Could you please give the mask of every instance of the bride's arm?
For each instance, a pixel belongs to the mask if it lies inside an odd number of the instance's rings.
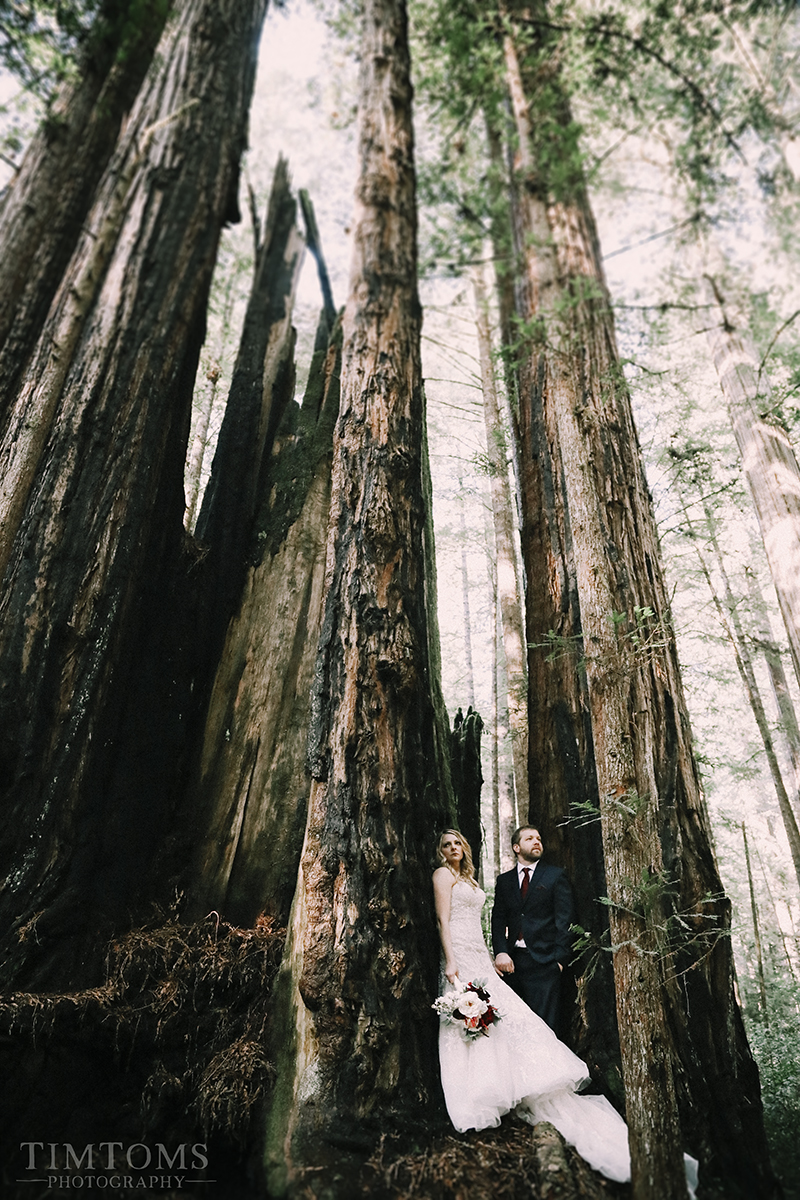
[[[440,939],[445,959],[445,975],[450,983],[454,983],[458,972],[458,968],[453,948],[450,927],[450,917],[452,888],[455,882],[454,874],[446,867],[438,867],[433,874],[433,882],[436,914]]]

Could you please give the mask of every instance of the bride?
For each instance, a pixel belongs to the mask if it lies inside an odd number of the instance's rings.
[[[501,1018],[486,1034],[467,1039],[461,1022],[440,1020],[439,1051],[442,1084],[449,1117],[458,1131],[499,1126],[501,1117],[512,1110],[531,1124],[548,1120],[592,1167],[614,1181],[627,1182],[631,1175],[626,1123],[603,1096],[577,1094],[590,1082],[586,1066],[496,973],[482,934],[481,916],[485,895],[476,882],[470,847],[458,831],[449,829],[440,836],[436,853],[440,865],[433,874],[436,913],[443,955],[440,991],[481,980]],[[696,1161],[686,1158],[691,1195],[696,1184]]]

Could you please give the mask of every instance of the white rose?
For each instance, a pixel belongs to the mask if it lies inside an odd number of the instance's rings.
[[[488,1004],[484,1001],[474,992],[467,992],[459,1001],[458,1009],[465,1019],[477,1018],[483,1015],[488,1009]]]

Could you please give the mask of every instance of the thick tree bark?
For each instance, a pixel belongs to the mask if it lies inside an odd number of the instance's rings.
[[[748,332],[731,312],[717,279],[706,276],[709,301],[716,306],[720,316],[719,324],[707,332],[709,343],[758,519],[769,565],[786,629],[796,677],[800,684],[800,467],[786,430],[769,417],[771,383]]]
[[[280,157],[276,167],[262,239],[257,249],[253,284],[211,472],[196,525],[195,537],[208,551],[204,572],[208,590],[209,658],[216,664],[218,644],[241,597],[253,524],[263,486],[262,472],[269,462],[272,443],[281,418],[294,393],[294,336],[291,324],[295,292],[303,259],[304,243],[296,222],[297,204],[290,191],[287,161]]]
[[[473,284],[489,470],[496,555],[497,590],[501,617],[506,668],[508,707],[517,809],[526,812],[530,801],[528,782],[528,735],[526,646],[512,522],[513,506],[505,454],[505,438],[500,415],[492,357],[486,295],[481,271],[477,267],[473,273]]]
[[[451,746],[451,772],[456,811],[456,827],[462,832],[470,847],[477,875],[482,878],[483,834],[481,816],[481,794],[483,780],[481,758],[481,740],[483,728],[483,719],[470,705],[465,716],[459,708],[454,719]]]
[[[211,907],[238,924],[250,925],[264,911],[286,923],[294,890],[310,786],[305,759],[311,681],[320,621],[330,487],[330,447],[338,408],[340,328],[332,341],[327,306],[321,317],[303,406],[293,404],[294,385],[292,308],[303,255],[286,161],[278,159],[262,239],[257,246],[253,285],[210,481],[196,533],[208,545],[205,578],[211,599],[205,610],[216,673],[206,718],[197,778],[187,793],[192,809],[184,818],[204,830],[189,884],[191,913],[199,917]],[[221,655],[212,648],[225,636]],[[314,222],[309,197],[304,208]]]
[[[437,760],[426,619],[424,409],[420,362],[420,313],[416,281],[416,232],[409,68],[405,8],[400,0],[371,0],[365,5],[361,65],[360,161],[350,298],[345,312],[341,411],[335,434],[324,615],[314,682],[309,753],[313,778],[309,815],[281,982],[284,1026],[267,1153],[268,1186],[273,1193],[301,1190],[304,1169],[311,1167],[330,1195],[352,1195],[347,1164],[358,1147],[366,1150],[387,1128],[418,1127],[437,1103],[435,1028],[429,1021],[438,957],[432,912],[430,866],[435,837],[448,811],[434,768]]]
[[[568,659],[577,649],[592,730],[579,729],[581,684],[571,683],[554,699],[551,729],[563,725],[561,777],[593,747],[608,895],[621,1048],[635,1197],[685,1197],[679,1110],[686,1144],[700,1157],[705,1179],[723,1179],[731,1194],[771,1195],[774,1188],[767,1157],[757,1079],[734,996],[728,904],[722,894],[693,756],[652,512],[626,388],[620,367],[594,225],[578,166],[555,185],[545,163],[570,149],[551,140],[575,129],[550,65],[537,67],[535,49],[521,67],[512,25],[505,42],[508,77],[519,137],[518,243],[523,256],[529,357],[526,394],[520,397],[530,436],[523,470],[531,476],[530,498],[544,494],[549,519],[528,539],[528,585],[537,587],[541,611],[528,627],[531,642],[542,612],[553,616],[552,629],[569,637],[552,648]],[[551,107],[546,112],[528,112],[538,88]],[[570,793],[557,793],[562,819],[569,817]],[[525,21],[530,11],[520,3],[513,8]],[[535,466],[529,459],[534,446],[541,457]],[[584,774],[582,796],[592,793]],[[544,801],[556,812],[553,793]]]
[[[64,84],[31,144],[0,205],[0,261],[2,265],[2,286],[0,290],[0,420],[4,417],[29,356],[34,349],[64,271],[77,244],[96,191],[115,146],[122,120],[131,108],[150,63],[169,10],[169,0],[147,0],[144,4],[123,0],[105,0],[83,54],[78,80]]]
[[[192,390],[205,323],[205,311],[221,226],[235,216],[239,156],[244,147],[259,35],[267,0],[181,0],[131,114],[20,389],[2,447],[5,584],[0,616],[0,718],[4,795],[2,914],[8,949],[5,972],[14,976],[30,954],[32,979],[63,979],[78,971],[82,938],[93,943],[92,929],[126,909],[148,867],[169,816],[168,797],[191,691],[169,668],[177,645],[191,635],[176,605],[165,628],[165,598],[182,552],[183,478]]]
[[[327,526],[330,504],[331,442],[338,409],[341,327],[329,339],[327,317],[323,315],[303,407],[290,403],[262,484],[263,506],[256,523],[255,546],[239,609],[230,624],[210,700],[197,783],[189,792],[204,835],[190,880],[191,910],[196,917],[213,908],[235,924],[250,926],[263,911],[286,923],[295,887],[311,782],[305,762],[312,678],[321,623]]]
[[[574,890],[576,919],[594,947],[576,963],[578,1000],[569,1013],[574,1047],[620,1108],[624,1105],[612,956],[599,948],[610,945],[608,910],[597,899],[608,895],[599,822],[599,797],[585,672],[576,668],[583,652],[580,616],[570,522],[556,434],[546,404],[544,357],[526,351],[524,344],[515,359],[519,401],[515,427],[519,448],[522,557],[525,569],[525,605],[528,648],[529,760],[530,807],[519,819],[533,822],[542,832],[547,854],[567,868]],[[514,257],[518,265],[514,291],[517,321],[530,322],[533,302],[523,269],[528,235],[522,211],[525,193],[524,181],[511,176],[510,189]]]

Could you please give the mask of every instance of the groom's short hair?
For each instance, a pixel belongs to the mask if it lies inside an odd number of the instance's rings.
[[[539,827],[528,823],[515,829],[511,837],[511,844],[512,848],[519,843],[519,839],[523,831],[530,829],[540,834]]]

